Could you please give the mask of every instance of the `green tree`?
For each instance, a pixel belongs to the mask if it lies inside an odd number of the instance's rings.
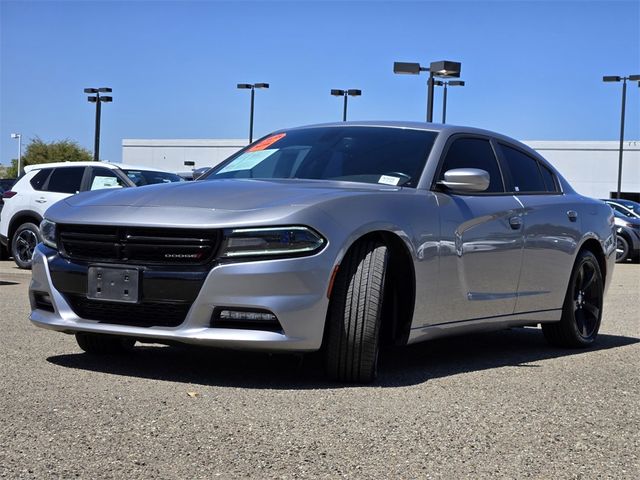
[[[93,158],[91,152],[81,146],[76,142],[69,139],[47,143],[37,137],[29,142],[22,156],[22,166],[47,163],[55,162],[74,161],[91,161]],[[18,159],[13,159],[10,166],[7,170],[7,176],[10,178],[16,178],[18,173]]]

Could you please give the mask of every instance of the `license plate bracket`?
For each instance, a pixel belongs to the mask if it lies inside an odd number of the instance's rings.
[[[139,290],[140,277],[138,269],[112,267],[90,266],[88,269],[88,282],[87,299],[98,300],[127,303],[137,303],[139,300]]]

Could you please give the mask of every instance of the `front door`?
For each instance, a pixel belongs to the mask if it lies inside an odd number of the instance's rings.
[[[439,177],[443,178],[446,171],[456,168],[477,168],[487,171],[491,177],[487,191],[476,194],[459,194],[440,188],[436,194],[440,219],[439,276],[441,309],[437,323],[453,322],[512,314],[515,307],[523,252],[522,205],[512,196],[505,194],[504,183],[494,149],[488,138],[479,137],[456,137],[445,151],[445,156],[439,171]]]

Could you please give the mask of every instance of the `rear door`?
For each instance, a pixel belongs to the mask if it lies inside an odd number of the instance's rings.
[[[487,171],[490,176],[490,184],[487,191],[475,194],[458,194],[436,186],[435,191],[438,200],[440,216],[440,275],[438,279],[441,303],[447,307],[440,313],[439,322],[449,322],[512,314],[515,307],[518,280],[520,273],[523,239],[521,227],[522,206],[512,195],[505,194],[504,182],[493,144],[489,138],[478,136],[455,136],[450,140],[443,155],[435,181],[443,180],[445,171],[456,168],[478,168]]]
[[[32,199],[31,208],[40,215],[43,216],[47,208],[58,201],[80,192],[85,171],[85,167],[78,166],[72,167],[62,167],[54,168],[53,170],[39,190],[34,192]]]
[[[524,245],[522,271],[519,283],[516,313],[544,310],[558,309],[562,307],[574,259],[576,249],[581,237],[579,211],[579,206],[562,193],[559,182],[552,170],[532,155],[515,145],[499,142],[499,150],[507,181],[507,187],[524,206]]]

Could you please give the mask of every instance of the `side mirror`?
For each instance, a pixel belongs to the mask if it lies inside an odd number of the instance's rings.
[[[490,183],[490,176],[488,172],[482,169],[468,168],[460,168],[456,169],[452,169],[445,172],[443,181],[437,182],[451,190],[465,192],[479,192],[486,191]]]

